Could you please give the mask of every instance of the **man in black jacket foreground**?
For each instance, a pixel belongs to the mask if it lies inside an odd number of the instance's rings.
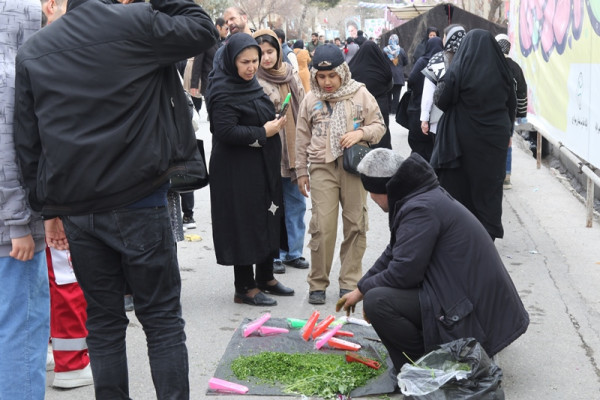
[[[88,345],[97,399],[129,399],[125,337],[128,320],[124,311],[123,297],[126,282],[134,294],[136,313],[146,333],[153,382],[159,399],[189,399],[187,352],[180,300],[181,284],[174,241],[166,205],[170,176],[183,173],[201,174],[203,166],[196,145],[186,100],[174,63],[198,54],[214,45],[219,35],[207,14],[191,0],[152,0],[148,3],[125,5],[109,0],[50,0],[55,10],[63,15],[30,39],[18,52],[16,72],[15,143],[31,206],[41,211],[46,219],[46,234],[50,245],[60,249],[69,246],[75,272],[88,304]]]
[[[395,368],[398,373],[404,363],[417,359],[440,344],[467,337],[474,337],[491,357],[507,346],[527,330],[529,317],[490,237],[479,221],[463,206],[440,187],[433,169],[422,157],[414,152],[406,161],[389,149],[376,149],[367,154],[358,167],[364,187],[379,206],[390,215],[391,242],[376,262],[358,283],[358,288],[342,297],[337,306],[337,312],[342,307],[348,312],[364,298],[364,313],[387,348]]]

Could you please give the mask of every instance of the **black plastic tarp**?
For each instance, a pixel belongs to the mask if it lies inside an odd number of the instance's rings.
[[[298,396],[283,392],[280,386],[262,383],[255,379],[251,378],[247,381],[240,381],[234,375],[231,369],[231,363],[238,357],[251,355],[266,351],[272,351],[290,353],[332,353],[345,354],[340,350],[315,350],[313,341],[306,342],[302,339],[298,330],[292,330],[287,334],[264,337],[256,336],[242,337],[243,326],[251,321],[246,318],[234,333],[214,373],[214,377],[247,386],[250,390],[247,395],[278,396]],[[368,327],[351,324],[347,324],[341,329],[355,333],[353,338],[342,338],[361,345],[362,347],[358,354],[378,361],[387,366],[387,370],[364,386],[352,390],[351,397],[356,397],[385,394],[394,392],[396,384],[396,377],[389,374],[394,370],[386,349],[381,343],[375,342],[366,338],[377,338],[377,335],[372,327]],[[276,327],[287,327],[286,319],[280,318],[271,318],[265,325]],[[209,389],[206,394],[212,395],[220,394]],[[380,355],[385,355],[385,360],[380,359]]]
[[[406,75],[410,74],[413,64],[413,54],[417,46],[426,36],[427,28],[431,26],[436,27],[440,33],[440,37],[443,37],[443,29],[449,25],[456,23],[461,24],[465,27],[467,31],[478,28],[490,31],[494,36],[498,34],[507,32],[507,27],[497,24],[450,4],[440,4],[427,12],[406,22],[399,26],[381,35],[381,47],[387,46],[390,34],[398,34],[400,46],[407,52],[409,63],[404,69]]]

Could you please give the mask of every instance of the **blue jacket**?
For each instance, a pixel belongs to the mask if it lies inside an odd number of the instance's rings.
[[[398,57],[397,63],[395,66],[392,60],[387,59],[390,63],[392,71],[394,85],[404,85],[405,81],[404,66],[407,66],[408,61],[406,53],[401,47]]]

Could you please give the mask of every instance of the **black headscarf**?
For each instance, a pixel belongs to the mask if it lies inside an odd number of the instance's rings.
[[[442,39],[438,37],[433,37],[427,41],[424,54],[416,61],[410,74],[408,86],[412,91],[412,95],[409,104],[409,109],[416,110],[420,110],[420,106],[424,80],[424,76],[421,72],[427,65],[431,57],[443,49]]]
[[[443,43],[442,39],[436,36],[428,40],[426,44],[425,51],[425,52],[421,57],[427,60],[428,61],[432,56],[438,52],[443,50]]]
[[[488,90],[474,90],[467,93],[457,88],[489,88],[504,89],[501,91],[512,93],[514,88],[514,83],[509,66],[500,47],[491,33],[481,29],[474,29],[466,35],[446,73],[450,75],[449,79],[454,80],[455,91],[453,97],[453,102],[457,102],[460,91],[461,101],[476,108],[471,112],[483,112],[489,105],[488,99],[483,97],[495,97],[495,92]]]
[[[429,39],[429,35],[431,32],[435,32],[437,37],[439,37],[440,36],[439,31],[436,27],[431,26],[427,28],[425,37],[423,39],[416,47],[413,53],[413,64],[416,63],[419,58],[424,55],[426,45]]]
[[[304,49],[304,43],[301,39],[294,42],[293,47],[293,49]]]
[[[448,32],[444,46],[444,50],[437,53],[431,57],[427,65],[426,69],[423,69],[423,74],[435,84],[439,81],[444,74],[452,56],[447,53],[456,53],[466,33],[464,27],[457,25]]]
[[[259,104],[264,103],[268,111],[269,115],[273,113],[273,107],[272,103],[255,77],[248,81],[239,76],[235,62],[237,56],[244,50],[250,47],[254,47],[258,50],[259,64],[261,56],[261,49],[253,37],[245,33],[238,33],[231,36],[223,48],[220,58],[217,61],[216,67],[212,72],[212,77],[209,81],[209,86],[205,95],[209,115],[214,106],[218,103],[241,104],[260,99]],[[258,107],[259,112],[262,107]]]
[[[357,81],[364,83],[369,92],[376,98],[388,92],[392,88],[393,82],[393,77],[389,62],[386,57],[376,44],[372,41],[366,41],[360,48],[348,64],[353,78]]]

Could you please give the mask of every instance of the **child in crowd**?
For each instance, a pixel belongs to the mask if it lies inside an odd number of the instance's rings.
[[[339,203],[342,207],[343,229],[344,238],[340,250],[341,268],[339,280],[339,297],[354,289],[362,274],[362,260],[366,247],[366,235],[368,218],[366,204],[366,194],[359,177],[344,170],[342,160],[343,150],[359,142],[370,145],[378,143],[386,129],[382,115],[376,101],[363,84],[353,80],[342,51],[333,44],[326,44],[316,48],[311,73],[311,89],[300,106],[296,135],[296,172],[300,192],[307,197],[311,192],[312,216],[309,227],[311,239],[308,245],[311,251],[311,269],[308,277],[309,289],[309,304],[324,304],[331,270],[336,239]]]

